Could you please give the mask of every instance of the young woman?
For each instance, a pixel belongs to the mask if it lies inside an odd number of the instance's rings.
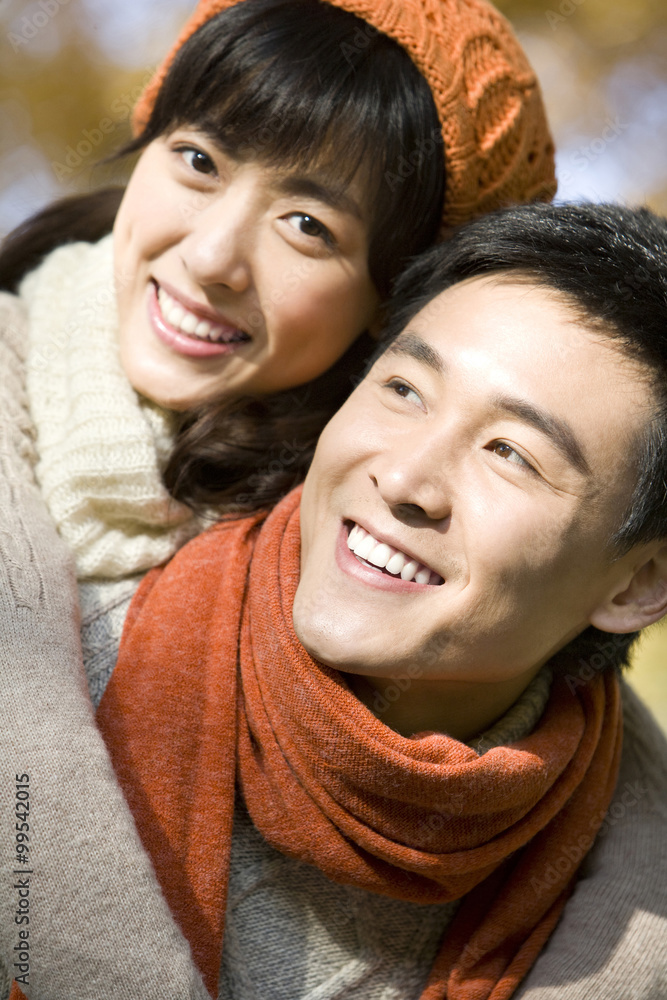
[[[15,828],[13,813],[6,837],[29,847],[40,882],[3,892],[0,931],[8,968],[38,997],[201,996],[203,988],[180,932],[174,929],[111,773],[84,697],[75,635],[76,603],[63,550],[30,483],[31,464],[50,515],[75,558],[83,595],[86,657],[100,660],[100,687],[110,667],[136,574],[167,559],[197,528],[189,509],[172,499],[242,511],[274,502],[304,475],[319,429],[347,393],[369,349],[367,330],[403,261],[433,241],[441,229],[506,203],[553,195],[553,151],[535,78],[505,21],[483,0],[415,3],[319,3],[314,0],[245,0],[240,4],[202,3],[186,26],[175,53],[139,105],[134,150],[142,153],[123,200],[111,192],[55,207],[8,241],[1,263],[2,285],[12,292],[2,300],[4,358],[2,553],[2,754],[13,782],[26,773],[40,805],[35,831]],[[75,940],[96,960],[95,968],[60,961]],[[27,926],[22,922],[29,892],[42,917]],[[29,973],[21,971],[14,957],[32,955]],[[22,392],[27,342],[27,397]],[[34,440],[22,435],[32,421]]]

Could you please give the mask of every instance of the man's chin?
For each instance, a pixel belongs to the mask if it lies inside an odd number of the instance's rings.
[[[323,629],[312,625],[312,623],[305,624],[300,622],[295,615],[294,624],[297,637],[308,654],[316,660],[335,669],[341,669],[339,664],[346,659],[340,655],[340,645],[333,636]]]
[[[301,612],[295,600],[293,615],[294,629],[299,640],[308,654],[319,662],[333,669],[343,672],[362,673],[366,669],[360,661],[364,659],[363,649],[357,637],[357,630],[350,627],[349,621],[342,625],[340,621],[332,621],[331,615],[314,615]]]

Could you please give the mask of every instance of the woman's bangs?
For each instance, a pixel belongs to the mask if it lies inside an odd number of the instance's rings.
[[[435,237],[444,196],[444,159],[440,125],[428,85],[400,45],[341,8],[311,0],[245,0],[208,21],[183,44],[159,92],[148,125],[133,147],[138,148],[182,125],[196,126],[240,161],[256,161],[291,172],[314,173],[319,181],[341,189],[358,179],[365,190],[364,205],[371,223],[370,267],[377,287],[384,294],[405,257],[418,252]]]
[[[148,129],[155,135],[183,125],[195,126],[218,141],[232,156],[289,169],[312,171],[334,178],[338,184],[349,184],[364,161],[385,163],[388,140],[382,128],[382,107],[385,102],[376,85],[368,86],[367,74],[341,57],[341,45],[332,45],[329,32],[309,30],[307,39],[293,31],[265,32],[271,37],[229,38],[221,47],[217,19],[232,14],[229,10],[206,24],[182,49],[161,90]],[[336,16],[342,13],[335,8],[329,8]],[[304,58],[301,42],[307,54]]]

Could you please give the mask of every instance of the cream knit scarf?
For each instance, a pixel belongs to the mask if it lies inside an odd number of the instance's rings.
[[[161,482],[160,471],[173,441],[174,415],[137,395],[120,366],[117,344],[117,314],[113,275],[112,236],[107,236],[97,244],[77,243],[60,247],[23,281],[19,294],[28,307],[30,325],[27,382],[29,403],[36,430],[37,479],[58,529],[75,553],[78,578],[116,578],[140,572],[165,561],[198,530],[191,511],[171,499]]]

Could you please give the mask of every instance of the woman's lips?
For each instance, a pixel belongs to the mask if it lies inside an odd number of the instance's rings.
[[[338,566],[345,573],[375,588],[391,592],[408,594],[431,589],[444,582],[441,576],[400,551],[376,539],[354,522],[344,522],[341,526],[337,542],[335,555]],[[354,553],[350,546],[350,535],[356,547],[364,537],[368,539],[367,546],[375,558],[382,562],[384,555],[388,556],[385,567],[376,567],[365,558]],[[411,579],[404,579],[400,574],[393,574],[385,568],[394,560],[393,569],[397,566],[399,560],[393,558],[400,553],[404,560],[401,570]],[[376,554],[378,546],[383,546],[388,550]],[[358,533],[351,534],[356,526]]]
[[[148,311],[150,322],[157,337],[175,352],[183,355],[200,358],[225,355],[230,354],[251,341],[249,336],[236,328],[222,324],[216,324],[196,318],[199,322],[207,322],[209,327],[208,336],[214,335],[217,339],[205,339],[195,333],[196,328],[190,333],[178,328],[166,319],[158,295],[158,287],[155,282],[150,282],[148,298]],[[170,303],[179,308],[180,313],[179,322],[184,322],[188,310],[180,308],[180,304],[174,301],[172,296],[163,293],[160,297],[171,311]]]

